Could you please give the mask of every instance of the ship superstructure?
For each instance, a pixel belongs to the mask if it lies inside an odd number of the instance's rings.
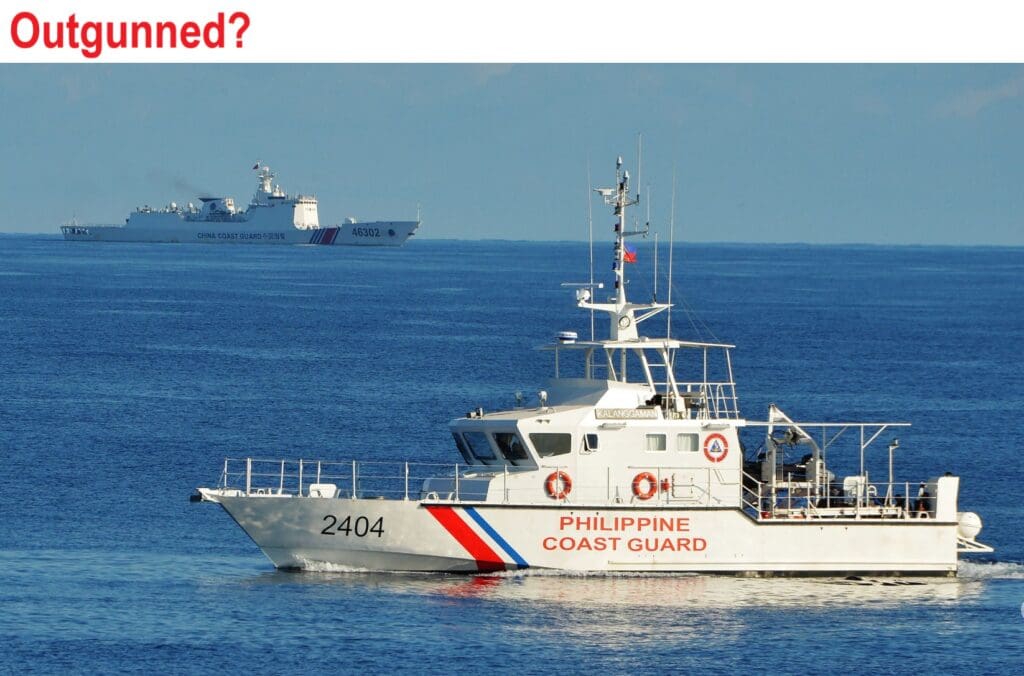
[[[554,376],[534,400],[503,411],[475,410],[449,424],[461,462],[445,469],[408,463],[337,461],[227,459],[217,486],[198,488],[196,500],[220,503],[277,567],[300,568],[322,563],[368,570],[480,572],[532,567],[564,570],[692,572],[756,575],[956,575],[959,554],[992,550],[976,540],[982,524],[978,515],[958,511],[959,478],[948,474],[916,482],[896,482],[892,469],[897,440],[888,438],[888,473],[880,479],[869,472],[866,452],[906,423],[882,422],[797,423],[774,404],[763,422],[741,416],[730,356],[733,345],[642,335],[638,326],[671,306],[667,302],[630,303],[626,291],[626,262],[633,256],[625,212],[637,202],[619,158],[615,186],[598,191],[615,213],[614,285],[609,296],[598,300],[601,284],[576,284],[576,307],[608,316],[608,338],[581,340],[575,332],[561,332],[547,349],[553,357]],[[763,439],[759,449],[745,453],[739,434],[747,428]],[[834,458],[854,471],[840,479],[832,469]],[[846,458],[838,456],[843,441],[852,445]]]
[[[124,225],[67,225],[60,227],[65,239],[76,241],[108,241],[129,242],[291,244],[397,246],[405,242],[419,228],[419,221],[381,221],[358,223],[353,219],[339,225],[322,227],[319,222],[317,197],[309,195],[290,195],[274,182],[275,175],[267,165],[257,162],[253,169],[257,171],[257,189],[245,210],[239,209],[231,197],[202,196],[198,206],[191,202],[183,206],[173,202],[162,208],[140,207],[130,214]]]

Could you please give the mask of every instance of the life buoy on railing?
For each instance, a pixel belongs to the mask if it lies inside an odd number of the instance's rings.
[[[659,486],[656,476],[649,472],[643,472],[635,476],[632,485],[632,491],[635,497],[641,500],[647,500],[653,497],[657,493]],[[647,488],[642,490],[641,485],[643,482],[647,482]]]
[[[570,476],[564,471],[558,470],[549,475],[545,482],[545,488],[548,495],[552,498],[558,500],[564,500],[571,491],[572,487],[572,481]]]

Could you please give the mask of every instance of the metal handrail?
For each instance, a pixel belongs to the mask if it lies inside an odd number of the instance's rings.
[[[777,492],[774,502],[765,492],[768,484],[743,471],[744,484],[741,493],[741,503],[756,512],[758,519],[772,519],[797,515],[803,518],[900,518],[905,519],[933,517],[935,513],[934,496],[911,496],[911,482],[865,482],[855,495],[834,498],[829,491],[820,496],[794,495],[789,486],[793,483],[790,476],[786,483],[787,488]],[[785,493],[784,505],[779,502],[779,493]],[[748,487],[747,482],[754,483],[756,491]],[[897,488],[903,488],[902,495],[894,493]],[[794,499],[803,501],[794,507]],[[756,498],[756,504],[752,502],[751,498]]]
[[[684,503],[733,506],[752,511],[757,519],[802,518],[824,519],[829,518],[918,518],[935,516],[935,495],[911,495],[911,482],[863,482],[853,494],[836,497],[830,494],[835,484],[826,484],[824,494],[802,492],[811,487],[788,479],[772,496],[769,485],[743,470],[673,466],[636,466],[630,466],[626,475],[648,471],[656,478],[655,492],[648,500],[637,499],[630,483],[613,482],[609,474],[603,484],[576,485],[571,493],[559,501],[570,504],[620,504],[624,498],[633,503],[653,507]],[[225,458],[218,487],[242,492],[246,495],[307,496],[313,484],[335,484],[335,496],[350,499],[385,498],[408,500],[432,499],[460,501],[498,498],[505,503],[549,504],[551,498],[538,492],[538,486],[512,487],[508,478],[520,468],[509,466],[469,466],[457,464],[433,463],[287,460],[254,458]],[[723,499],[728,493],[728,485],[740,486],[735,498]],[[480,484],[473,481],[480,477],[488,477],[487,489],[481,494]],[[501,481],[500,492],[492,493],[489,482]],[[686,498],[675,495],[679,487],[692,491]],[[684,472],[689,483],[678,483],[676,473]],[[566,467],[544,467],[555,472]]]

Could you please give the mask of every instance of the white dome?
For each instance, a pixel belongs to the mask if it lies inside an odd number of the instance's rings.
[[[979,515],[973,512],[960,512],[958,515],[958,534],[962,537],[969,540],[974,540],[981,531],[983,526],[982,521]]]

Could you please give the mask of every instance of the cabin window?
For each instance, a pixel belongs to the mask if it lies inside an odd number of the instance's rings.
[[[523,443],[518,436],[518,435],[512,432],[498,432],[493,435],[496,444],[504,456],[515,465],[526,464],[529,462],[530,458]]]
[[[460,435],[453,433],[453,437],[459,452],[467,464],[474,464],[474,460],[472,454]]]
[[[667,450],[666,435],[664,434],[646,434],[646,451],[655,451],[659,452]]]
[[[698,452],[698,434],[677,434],[677,450],[681,452]]]
[[[474,458],[486,464],[495,464],[498,459],[489,443],[487,435],[482,432],[473,431],[463,433],[464,440],[469,447],[470,451]]]
[[[583,444],[584,451],[593,452],[598,450],[598,434],[591,433],[584,435],[584,446]]]
[[[540,457],[549,457],[571,453],[571,434],[565,433],[531,433],[529,436],[532,444]]]

